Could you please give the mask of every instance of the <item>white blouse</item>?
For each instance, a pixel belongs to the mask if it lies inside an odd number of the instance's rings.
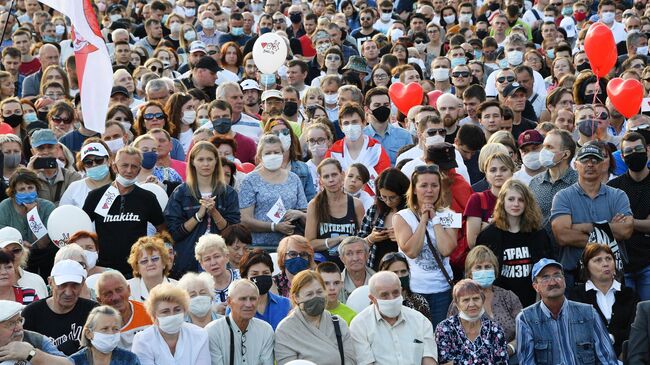
[[[161,334],[158,326],[154,325],[135,335],[131,351],[137,355],[142,365],[175,365],[179,364],[210,365],[211,359],[209,350],[208,335],[205,329],[189,323],[183,323],[173,355]]]

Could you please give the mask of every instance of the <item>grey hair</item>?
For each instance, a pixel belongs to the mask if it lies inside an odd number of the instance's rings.
[[[506,48],[510,45],[518,45],[525,46],[525,45],[527,41],[524,37],[519,34],[515,33],[509,35],[506,39],[504,46],[504,48]]]
[[[394,272],[390,271],[380,271],[371,276],[368,283],[369,291],[370,295],[371,294],[376,298],[378,294],[376,288],[378,282],[390,279],[398,284],[401,289],[401,283],[399,277]]]
[[[353,100],[351,101],[362,105],[363,103],[363,95],[361,91],[357,86],[353,85],[345,85],[340,88],[339,89],[339,94],[343,92],[347,91],[351,92],[351,95]]]
[[[169,91],[170,90],[169,86],[167,82],[161,78],[151,80],[146,84],[145,91],[147,95],[151,92],[157,92],[163,90]]]
[[[92,344],[85,334],[86,331],[93,332],[96,324],[97,319],[99,315],[106,315],[115,317],[121,326],[122,319],[120,313],[115,309],[107,305],[101,305],[103,306],[98,306],[92,309],[88,316],[81,335],[80,338],[80,342],[81,346],[91,348]]]
[[[216,99],[223,100],[225,100],[226,96],[225,95],[227,90],[234,88],[241,90],[241,89],[240,85],[234,82],[224,82],[219,85],[216,90]]]
[[[79,262],[80,259],[87,266],[87,261],[85,256],[84,251],[79,245],[75,243],[71,243],[59,249],[54,258],[54,263],[56,263],[63,260],[68,259]]]
[[[261,158],[261,154],[265,147],[269,144],[278,144],[282,145],[281,141],[280,140],[276,135],[272,134],[265,134],[259,139],[257,147],[257,154],[259,158]],[[284,153],[284,148],[283,151]]]
[[[193,272],[189,272],[184,275],[180,279],[177,284],[178,287],[183,289],[187,292],[189,287],[192,283],[199,282],[207,287],[210,294],[214,288],[214,279],[208,272],[203,272],[199,274]]]
[[[4,143],[13,142],[18,143],[22,148],[22,141],[17,135],[13,134],[2,134],[4,135],[0,135],[0,145],[1,147]]]
[[[259,296],[259,290],[255,283],[248,279],[239,279],[234,281],[229,285],[228,290],[229,297],[232,297],[238,290],[241,286],[248,286],[254,289],[258,296]]]
[[[345,255],[345,251],[348,245],[355,244],[355,243],[362,242],[364,247],[365,252],[368,253],[369,251],[369,247],[367,243],[363,238],[356,236],[349,236],[342,240],[342,242],[338,245],[337,250],[338,252],[340,257]]]
[[[95,292],[96,292],[98,297],[99,297],[100,291],[100,284],[104,282],[103,281],[107,279],[112,278],[116,279],[122,282],[127,287],[129,286],[127,280],[121,272],[116,270],[109,270],[102,273],[101,273],[96,281],[95,286]]]

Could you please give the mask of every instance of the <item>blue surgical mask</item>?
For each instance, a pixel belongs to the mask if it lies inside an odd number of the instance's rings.
[[[482,50],[474,50],[474,58],[477,60],[479,60],[482,56],[483,55]]]
[[[28,124],[38,120],[36,113],[26,113],[22,116],[25,121]]]
[[[266,34],[267,33],[272,32],[272,28],[267,27],[264,27],[260,28],[260,35]]]
[[[275,84],[276,82],[276,78],[274,74],[262,74],[260,77],[260,82],[262,85],[263,86],[269,87]]]
[[[494,269],[488,269],[486,270],[482,270],[472,271],[472,279],[478,283],[481,287],[486,288],[491,286],[495,280],[495,273]]]
[[[451,59],[451,67],[452,69],[457,66],[466,64],[466,60],[465,57],[455,57]]]
[[[244,32],[243,27],[232,27],[231,30],[231,34],[234,36],[239,36],[244,35]]]
[[[155,152],[152,151],[143,153],[142,168],[146,170],[150,170],[151,169],[156,166],[155,165],[157,160],[157,153]]]
[[[35,202],[37,198],[37,193],[36,191],[32,191],[30,192],[20,192],[16,193],[15,198],[16,203],[19,205],[30,204]]]
[[[92,180],[97,181],[103,180],[108,174],[109,173],[109,169],[108,165],[104,164],[105,165],[96,166],[86,169],[86,176]]]
[[[43,42],[48,43],[56,43],[57,41],[56,37],[44,35],[42,37]]]
[[[295,275],[304,270],[308,269],[309,265],[309,261],[304,259],[300,257],[296,257],[285,261],[285,268],[290,274]]]

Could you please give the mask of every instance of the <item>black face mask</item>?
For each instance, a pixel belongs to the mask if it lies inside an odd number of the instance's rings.
[[[12,128],[14,128],[18,126],[23,122],[23,118],[22,114],[20,115],[16,114],[12,114],[12,115],[5,117],[3,117],[5,123],[9,124]]]
[[[47,116],[48,112],[46,111],[39,111],[37,112],[38,120],[43,121],[47,121]]]
[[[283,114],[289,117],[293,116],[297,113],[298,109],[298,104],[295,102],[289,101],[285,101],[285,104],[283,110]]]
[[[636,2],[638,3],[634,3],[634,7],[636,10],[643,11],[645,8],[645,4],[644,4],[640,2]]]
[[[489,3],[488,5],[488,9],[491,11],[495,11],[499,9],[500,7],[501,6],[497,3]]]
[[[378,120],[376,121],[383,122],[381,123],[388,121],[391,111],[390,107],[385,106],[381,106],[371,111],[372,115]]]
[[[580,133],[581,134],[587,137],[591,138],[596,132],[598,125],[597,121],[591,120],[583,120],[578,123],[578,129]]]
[[[634,172],[639,172],[643,170],[647,164],[648,160],[647,153],[643,152],[635,152],[623,157],[624,161],[630,170]]]
[[[587,61],[586,61],[582,63],[578,65],[577,65],[576,69],[580,72],[584,70],[590,70],[591,68],[590,63]]]
[[[231,119],[227,118],[218,118],[212,122],[214,130],[219,134],[227,134],[231,129],[232,123]]]
[[[250,280],[254,282],[258,288],[260,296],[265,294],[268,293],[273,283],[272,280],[272,276],[270,275],[258,275],[260,276],[255,276],[250,278]]]
[[[605,104],[606,96],[603,92],[599,92],[601,93],[596,94],[596,103]],[[590,104],[594,103],[594,94],[588,95],[585,94],[583,100],[584,104]]]
[[[477,30],[476,33],[477,37],[482,40],[483,39],[488,36],[488,32],[485,30],[484,30],[480,29],[482,30]]]

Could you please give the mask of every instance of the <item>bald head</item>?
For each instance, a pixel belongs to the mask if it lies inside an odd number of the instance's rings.
[[[375,274],[370,278],[369,283],[369,291],[370,295],[377,299],[388,299],[383,297],[388,293],[394,292],[397,289],[400,294],[401,292],[401,284],[398,276],[394,273],[390,271],[380,271]]]
[[[51,65],[57,65],[59,62],[59,51],[54,45],[46,43],[47,44],[43,44],[39,50],[39,57],[38,57],[40,61],[42,66],[42,70],[44,70]]]
[[[229,287],[228,292],[229,297],[237,298],[241,293],[250,293],[250,289],[257,295],[259,295],[259,291],[257,287],[253,282],[248,279],[239,279],[232,282]]]
[[[115,43],[118,42],[128,42],[129,40],[129,32],[125,29],[120,28],[113,31],[111,34],[112,41]]]
[[[445,93],[441,95],[440,95],[436,102],[436,106],[438,110],[445,107],[453,106],[457,106],[461,103],[460,99],[455,96],[455,95],[449,93]]]

